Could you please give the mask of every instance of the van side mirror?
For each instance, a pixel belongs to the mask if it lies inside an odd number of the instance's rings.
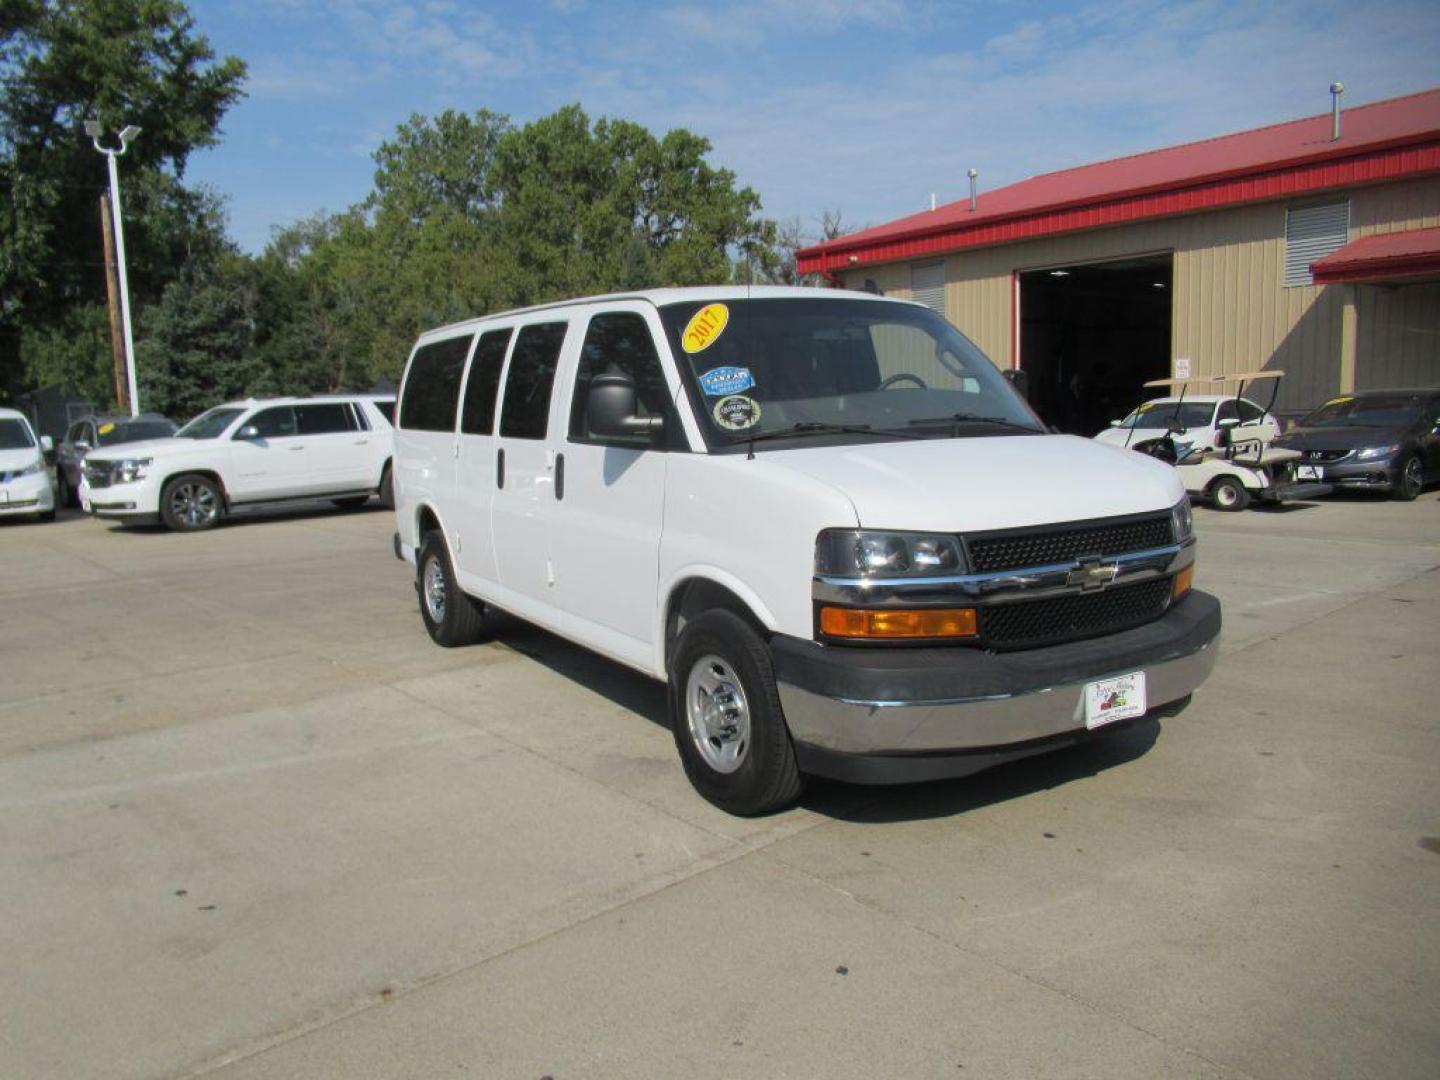
[[[1004,369],[1002,374],[1012,385],[1022,398],[1029,399],[1029,372],[1016,368]]]
[[[637,395],[633,378],[624,372],[608,372],[595,377],[590,384],[586,404],[586,426],[591,435],[603,438],[632,437],[640,435],[657,436],[664,428],[664,418],[659,416],[643,417],[636,415]]]

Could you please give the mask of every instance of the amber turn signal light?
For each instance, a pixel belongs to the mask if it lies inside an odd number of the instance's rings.
[[[976,612],[974,608],[897,610],[891,609],[847,609],[826,606],[820,610],[820,629],[825,635],[836,638],[893,640],[900,639],[962,638],[977,636]]]
[[[1194,568],[1193,563],[1179,571],[1173,580],[1172,591],[1172,601],[1178,601],[1188,594],[1191,590]]]

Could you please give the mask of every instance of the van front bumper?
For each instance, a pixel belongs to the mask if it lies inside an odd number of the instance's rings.
[[[968,775],[993,765],[1053,749],[1124,726],[1124,722],[1089,730],[1085,722],[1085,686],[1093,681],[1141,671],[1145,672],[1147,717],[1173,710],[1206,679],[1215,665],[1221,621],[1219,601],[1207,594],[1193,591],[1158,620],[1117,634],[1037,649],[1000,653],[962,647],[873,649],[824,645],[779,635],[771,643],[779,695],[802,771],[854,782],[891,783]]]

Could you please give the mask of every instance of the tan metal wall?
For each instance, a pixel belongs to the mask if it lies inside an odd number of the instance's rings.
[[[1190,357],[1193,375],[1206,375],[1272,366],[1287,371],[1278,408],[1299,409],[1316,405],[1339,390],[1342,286],[1283,287],[1285,211],[1291,203],[1280,201],[965,252],[947,257],[946,315],[1002,367],[1011,363],[1013,340],[1012,276],[1016,271],[1173,251],[1172,357]],[[1406,374],[1434,364],[1435,335],[1440,334],[1440,307],[1422,287],[1408,286],[1391,294],[1365,285],[1359,296],[1358,383],[1372,385],[1415,381]],[[1440,225],[1440,177],[1352,190],[1350,240],[1375,233]],[[889,295],[909,295],[910,263],[860,268],[844,275],[847,286],[860,287],[870,278]],[[1309,202],[1333,202],[1348,193],[1334,193]]]

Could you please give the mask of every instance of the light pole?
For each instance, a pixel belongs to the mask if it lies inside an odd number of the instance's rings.
[[[84,124],[85,134],[91,138],[95,149],[107,157],[111,200],[114,213],[116,243],[130,412],[133,417],[139,414],[138,393],[129,300],[125,249],[116,158],[124,154],[129,144],[142,132],[138,126],[126,125],[118,134],[120,144],[118,148],[108,149],[99,143],[104,130],[97,120],[86,120]]]

